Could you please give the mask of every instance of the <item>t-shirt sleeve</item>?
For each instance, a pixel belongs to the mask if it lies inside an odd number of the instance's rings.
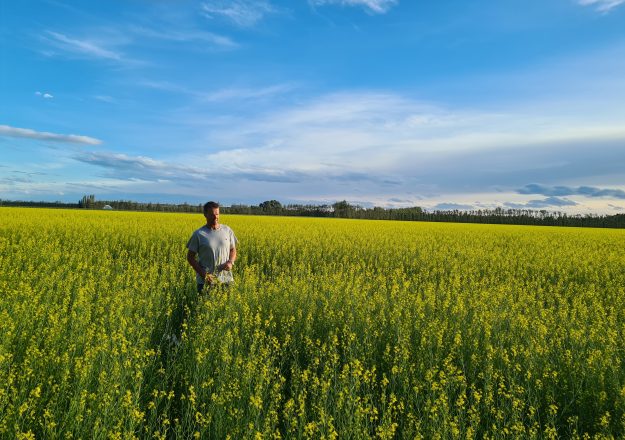
[[[238,240],[234,233],[232,229],[230,229],[230,245],[231,249],[236,247],[238,244]]]
[[[198,235],[195,231],[187,243],[186,247],[191,251],[197,253],[198,253],[199,249],[199,239]]]

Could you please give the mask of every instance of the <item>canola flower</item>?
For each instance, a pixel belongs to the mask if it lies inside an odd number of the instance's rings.
[[[184,259],[184,242],[202,219],[193,215],[0,208],[0,438],[17,438],[622,438],[625,434],[625,231],[592,229],[229,216],[226,222],[236,230],[241,243],[234,284],[227,295],[196,296],[194,278]],[[174,333],[181,343],[173,348],[164,336]]]

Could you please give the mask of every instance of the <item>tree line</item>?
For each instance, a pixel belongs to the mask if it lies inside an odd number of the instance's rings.
[[[458,210],[447,210],[425,211],[421,207],[391,208],[376,207],[366,208],[343,201],[330,204],[315,205],[309,204],[283,204],[276,200],[269,200],[256,205],[235,204],[221,207],[221,212],[227,214],[289,216],[364,219],[377,220],[423,221],[440,222],[531,225],[616,228],[625,228],[625,214],[607,215],[580,214],[572,215],[544,210],[516,209],[505,209],[501,208],[464,211]],[[201,213],[203,204],[192,204],[148,203],[125,200],[96,200],[95,195],[85,195],[76,203],[52,202],[10,201],[0,199],[0,206],[16,206],[87,209],[103,209],[107,206],[115,210]]]
[[[294,216],[323,217],[380,220],[421,221],[442,222],[500,224],[588,227],[617,228],[625,228],[625,214],[607,215],[579,214],[571,215],[560,212],[552,212],[545,210],[517,209],[506,209],[500,208],[463,211],[459,210],[444,210],[426,211],[419,207],[395,208],[386,208],[380,207],[366,208],[343,201],[328,205],[299,205],[295,204],[283,205],[275,200],[263,202],[257,206],[235,205],[226,208],[222,208],[222,212],[236,214]]]

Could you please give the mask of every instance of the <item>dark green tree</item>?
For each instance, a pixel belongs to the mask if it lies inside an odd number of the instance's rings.
[[[275,200],[268,200],[270,201],[265,201],[259,204],[259,207],[263,212],[275,214],[281,213],[282,209],[282,205],[279,201]]]
[[[337,202],[332,205],[334,212],[335,217],[347,218],[351,217],[356,208],[355,206],[351,205],[345,200]]]

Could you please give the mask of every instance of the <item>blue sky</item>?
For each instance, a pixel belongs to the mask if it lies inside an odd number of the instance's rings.
[[[256,204],[269,199],[299,203],[330,203],[343,199],[366,206],[420,206],[430,209],[527,208],[579,213],[625,213],[625,0],[430,1],[410,0],[215,0],[193,1],[142,0],[108,1],[0,1],[0,199],[77,201],[85,193],[104,199],[197,203],[211,199],[226,203]]]

